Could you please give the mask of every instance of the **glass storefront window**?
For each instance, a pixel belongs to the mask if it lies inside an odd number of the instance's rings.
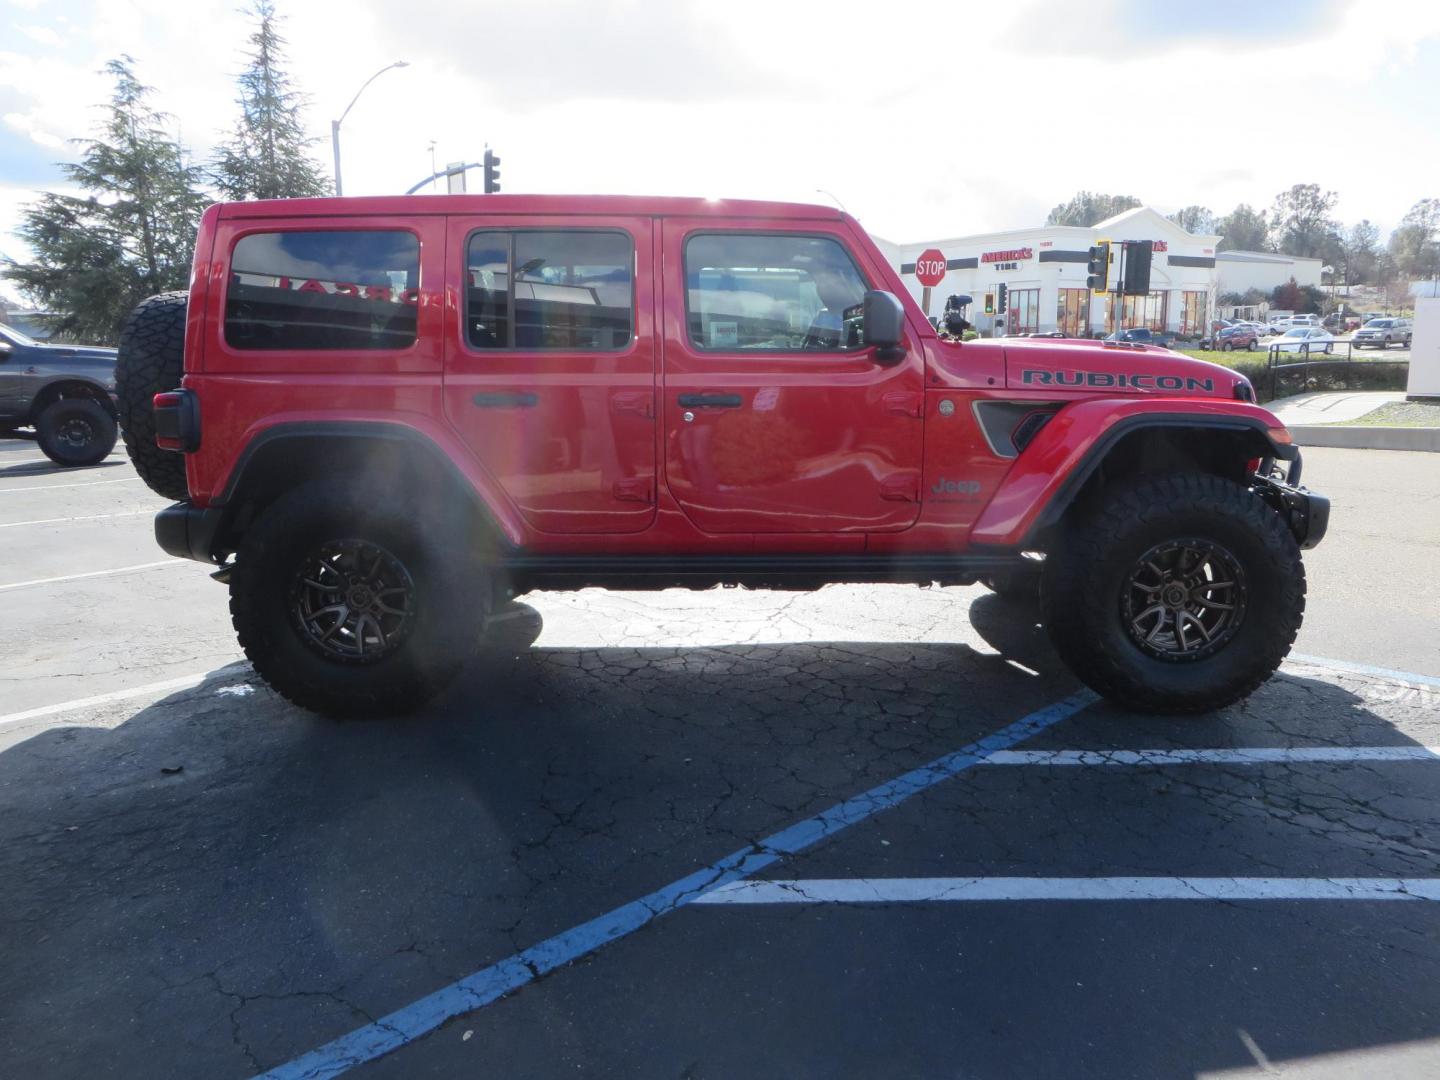
[[[1180,327],[1180,334],[1198,334],[1202,332],[1206,307],[1206,293],[1202,291],[1185,291],[1182,296],[1183,302],[1183,309]]]
[[[1122,328],[1147,327],[1155,331],[1164,330],[1166,321],[1166,303],[1167,293],[1162,291],[1153,291],[1145,296],[1125,296],[1122,311]]]
[[[1007,303],[1010,321],[1008,333],[1015,334],[1038,331],[1039,327],[1040,289],[1013,289],[1009,291]]]
[[[1089,331],[1089,315],[1090,291],[1086,289],[1069,289],[1061,288],[1058,293],[1056,326],[1067,337],[1086,337]]]

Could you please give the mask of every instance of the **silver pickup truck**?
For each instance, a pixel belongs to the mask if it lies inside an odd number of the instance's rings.
[[[94,465],[105,458],[114,448],[118,434],[115,398],[115,350],[108,348],[55,345],[39,342],[6,325],[0,323],[0,437],[17,435],[21,428],[33,427],[38,445],[45,455],[62,466]]]

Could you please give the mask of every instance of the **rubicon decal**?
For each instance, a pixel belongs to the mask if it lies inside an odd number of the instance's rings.
[[[1176,390],[1214,392],[1214,379],[1172,375],[1159,375],[1144,373],[1123,373],[1045,370],[1041,369],[1027,369],[1022,372],[1022,383],[1029,385],[1046,385],[1076,387]]]

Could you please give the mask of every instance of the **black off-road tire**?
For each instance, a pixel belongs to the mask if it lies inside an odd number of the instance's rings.
[[[1237,483],[1207,474],[1145,475],[1112,485],[1068,530],[1047,560],[1041,612],[1056,650],[1079,679],[1110,700],[1129,709],[1178,714],[1198,713],[1225,707],[1249,695],[1274,673],[1292,645],[1302,621],[1305,602],[1305,575],[1297,544],[1281,518],[1254,493]],[[1232,635],[1212,654],[1191,660],[1160,659],[1145,652],[1132,636],[1122,613],[1123,597],[1133,566],[1158,544],[1191,539],[1218,545],[1232,553],[1243,573],[1243,612]]]
[[[91,466],[103,461],[113,450],[118,436],[116,421],[105,407],[91,397],[60,398],[44,408],[36,420],[37,443],[42,452],[55,463],[68,467]]]
[[[332,716],[361,716],[413,711],[444,689],[476,652],[490,608],[489,579],[474,562],[474,549],[459,532],[423,520],[413,507],[384,493],[366,490],[363,478],[302,484],[270,505],[242,537],[229,585],[231,617],[242,648],[258,673],[280,694],[301,707]],[[303,588],[301,570],[318,547],[337,541],[360,541],[383,548],[403,564],[413,582],[413,625],[394,650],[369,663],[333,659],[307,633],[296,607],[297,589]]]
[[[981,579],[980,583],[992,592],[1009,601],[1020,603],[1038,602],[1040,587],[1040,573],[999,573]]]
[[[188,499],[184,455],[156,447],[152,395],[178,388],[183,377],[185,328],[188,297],[184,291],[156,295],[141,302],[130,314],[121,331],[116,369],[119,420],[127,453],[141,479],[156,493],[179,502]]]

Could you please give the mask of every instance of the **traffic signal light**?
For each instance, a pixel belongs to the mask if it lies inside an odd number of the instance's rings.
[[[1144,295],[1149,293],[1153,246],[1153,241],[1133,242],[1126,245],[1122,292],[1126,295]]]
[[[483,155],[484,193],[496,193],[500,191],[500,175],[498,167],[501,163],[501,159],[492,150],[487,148]]]
[[[1008,307],[1008,288],[1006,284],[1002,283],[997,286],[996,303],[996,314],[1006,314]]]
[[[1110,259],[1110,241],[1103,241],[1088,249],[1087,274],[1086,285],[1091,291],[1102,292],[1107,290]]]
[[[985,314],[995,314],[995,297],[993,293],[987,292],[984,298],[984,310]]]

